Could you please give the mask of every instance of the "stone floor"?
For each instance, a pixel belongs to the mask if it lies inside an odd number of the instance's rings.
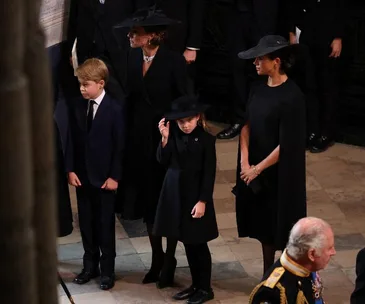
[[[328,268],[321,273],[326,287],[325,296],[328,304],[342,304],[349,303],[349,296],[353,289],[355,277],[354,268],[356,255],[360,248],[365,247],[365,149],[337,144],[328,151],[319,155],[307,154],[308,214],[327,220],[332,226],[336,236],[336,245],[337,255],[332,259]],[[116,239],[117,245],[116,272],[117,280],[116,285],[111,291],[103,292],[98,287],[98,281],[93,281],[83,286],[73,285],[72,280],[82,267],[82,246],[78,227],[74,193],[72,192],[73,209],[75,214],[75,228],[72,235],[59,239],[59,270],[73,296],[76,304],[147,303],[174,303],[171,297],[178,289],[189,284],[189,271],[183,249],[180,243],[177,252],[178,267],[176,274],[177,287],[158,291],[153,284],[145,286],[140,283],[150,264],[150,248],[144,225],[139,222],[123,222],[123,225],[118,222]],[[250,239],[241,239],[237,238],[234,201],[231,189],[234,184],[236,162],[237,140],[217,141],[218,166],[214,197],[220,234],[219,238],[210,243],[213,262],[213,286],[216,297],[211,303],[248,303],[248,296],[262,274],[262,264],[260,246],[257,241]],[[59,289],[60,303],[69,303],[61,287]],[[213,132],[218,128],[213,125]]]

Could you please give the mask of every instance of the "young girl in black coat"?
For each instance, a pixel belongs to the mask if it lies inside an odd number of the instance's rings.
[[[211,288],[211,271],[212,265],[211,256],[207,242],[219,237],[213,202],[213,195],[216,167],[215,137],[205,131],[205,122],[203,112],[205,107],[199,103],[197,97],[184,96],[175,100],[172,104],[172,110],[158,123],[162,139],[157,152],[157,159],[162,165],[166,166],[167,170],[160,196],[155,220],[154,231],[155,235],[167,237],[170,245],[165,256],[165,264],[162,270],[159,284],[172,283],[176,261],[174,257],[177,241],[180,240],[184,244],[187,258],[192,278],[192,286],[174,296],[175,301],[188,299],[188,303],[203,303],[215,297]],[[173,243],[175,247],[171,247]]]

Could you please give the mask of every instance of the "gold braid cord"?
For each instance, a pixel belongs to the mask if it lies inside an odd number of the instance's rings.
[[[255,295],[259,289],[266,281],[264,281],[262,282],[255,287],[251,293],[249,299],[249,304],[252,304],[253,299]]]
[[[277,283],[276,286],[279,289],[280,293],[280,304],[288,304],[287,301],[285,289],[286,288],[279,283]],[[259,289],[266,281],[263,281],[254,288],[250,295],[249,300],[249,304],[251,304],[253,303],[253,299]],[[307,302],[303,302],[303,304],[305,303],[307,304]]]
[[[297,296],[296,304],[309,304],[302,290],[299,290]]]
[[[288,304],[287,300],[286,295],[285,287],[283,286],[279,283],[278,282],[276,286],[280,291],[280,304]]]

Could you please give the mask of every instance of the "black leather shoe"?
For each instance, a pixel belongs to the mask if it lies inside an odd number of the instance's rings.
[[[312,133],[308,136],[307,141],[307,149],[311,150],[317,141],[318,140],[318,136],[314,133]]]
[[[101,276],[100,283],[100,288],[103,290],[108,290],[114,287],[115,282],[115,278],[114,274],[110,276]]]
[[[231,139],[235,137],[240,133],[241,129],[242,126],[239,124],[234,124],[232,125],[226,129],[225,129],[217,134],[216,137],[219,139]]]
[[[191,286],[190,287],[174,295],[173,298],[175,300],[185,300],[189,298],[194,295],[194,293],[198,290],[195,287]]]
[[[213,299],[214,299],[214,294],[212,290],[211,290],[208,292],[204,290],[199,289],[187,300],[187,304],[201,304]]]
[[[310,149],[310,152],[313,153],[320,153],[326,151],[329,147],[333,146],[335,142],[330,138],[326,136],[322,136],[318,138],[318,139],[315,143]]]
[[[82,272],[78,275],[76,277],[73,281],[73,282],[82,285],[80,284],[84,284],[88,282],[92,279],[97,277],[100,275],[99,271],[90,271],[82,270]]]
[[[169,261],[166,261],[166,259],[160,275],[159,281],[156,283],[157,289],[161,289],[174,286],[174,276],[177,264],[177,262],[176,258],[174,258]]]

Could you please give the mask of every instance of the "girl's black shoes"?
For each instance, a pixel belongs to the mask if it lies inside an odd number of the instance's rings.
[[[207,291],[200,289],[199,289],[187,300],[187,304],[201,304],[211,300],[214,299],[214,294],[212,290],[208,291]]]
[[[190,287],[174,295],[173,298],[175,300],[184,300],[188,299],[194,295],[197,290],[194,286],[190,286]]]

